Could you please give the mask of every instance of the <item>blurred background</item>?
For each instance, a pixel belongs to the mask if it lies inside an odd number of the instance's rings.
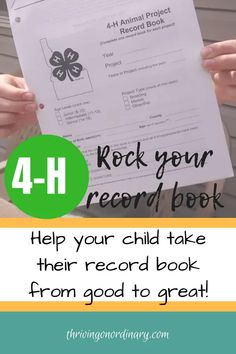
[[[205,45],[218,41],[236,38],[236,0],[194,0]],[[10,28],[5,0],[0,0],[0,73],[6,73],[15,75],[20,73],[20,68]],[[236,104],[227,104],[221,107],[222,118],[229,141],[229,145],[233,164],[236,173]],[[219,217],[236,217],[236,177],[225,182],[223,202],[225,208],[217,211],[214,216]],[[6,158],[6,150],[9,154],[9,148],[15,144],[11,145],[14,138],[9,139],[0,140],[0,160]],[[197,211],[192,211],[182,208],[176,216],[179,217],[194,217]],[[30,127],[28,132],[21,132],[20,139],[24,139],[24,136],[36,133],[38,133],[38,127]],[[188,188],[190,191],[201,192],[208,187],[200,185]],[[0,179],[0,197],[6,197],[1,186],[2,184]],[[209,216],[204,210],[201,216]]]

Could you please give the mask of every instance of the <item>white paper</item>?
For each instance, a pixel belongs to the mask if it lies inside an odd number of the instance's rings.
[[[172,151],[196,153],[213,150],[214,154],[205,167],[196,169],[183,163],[178,168],[168,167],[162,179],[165,189],[172,188],[177,180],[183,186],[232,177],[233,173],[218,107],[210,77],[201,67],[200,51],[203,45],[194,7],[191,0],[100,0],[44,0],[40,1],[18,0],[9,2],[11,23],[18,52],[24,74],[29,86],[35,93],[39,103],[45,104],[45,109],[37,113],[43,133],[59,135],[67,138],[75,143],[84,154],[89,164],[90,172],[90,183],[89,192],[96,190],[100,193],[128,192],[132,195],[144,190],[149,193],[155,190],[158,183],[156,176],[158,164],[155,160],[155,151],[168,152],[171,156]],[[110,145],[112,150],[117,150],[124,154],[136,149],[137,142],[141,142],[141,150],[145,152],[144,160],[148,166],[137,169],[136,165],[129,168],[123,165],[110,171],[105,168],[97,168],[97,147]]]

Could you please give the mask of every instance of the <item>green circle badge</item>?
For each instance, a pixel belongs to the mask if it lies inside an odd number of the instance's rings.
[[[64,216],[73,210],[80,204],[86,193],[89,181],[89,173],[87,163],[83,155],[75,145],[63,138],[51,135],[41,135],[29,139],[18,146],[13,152],[8,160],[5,173],[5,183],[7,191],[12,202],[22,211],[30,216],[45,219],[50,219]]]

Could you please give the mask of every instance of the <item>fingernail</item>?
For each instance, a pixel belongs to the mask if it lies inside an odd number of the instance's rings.
[[[37,105],[35,104],[29,104],[25,106],[25,111],[28,112],[32,112],[36,111],[37,107]]]
[[[33,93],[29,92],[25,92],[24,94],[23,92],[22,98],[27,101],[33,101],[35,97]]]
[[[202,49],[201,54],[202,58],[206,58],[205,59],[212,57],[213,53],[213,49],[210,47],[206,47]]]

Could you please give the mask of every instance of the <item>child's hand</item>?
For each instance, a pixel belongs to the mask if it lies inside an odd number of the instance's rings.
[[[202,53],[203,63],[203,67],[209,71],[212,75],[215,85],[216,93],[219,103],[223,103],[227,102],[236,103],[236,40],[228,40],[230,41],[221,42],[210,45],[203,49]]]
[[[26,84],[24,79],[8,75],[0,75],[0,137],[6,137],[26,125],[35,122],[37,118],[36,117],[37,103],[36,105],[34,94],[29,91]]]

